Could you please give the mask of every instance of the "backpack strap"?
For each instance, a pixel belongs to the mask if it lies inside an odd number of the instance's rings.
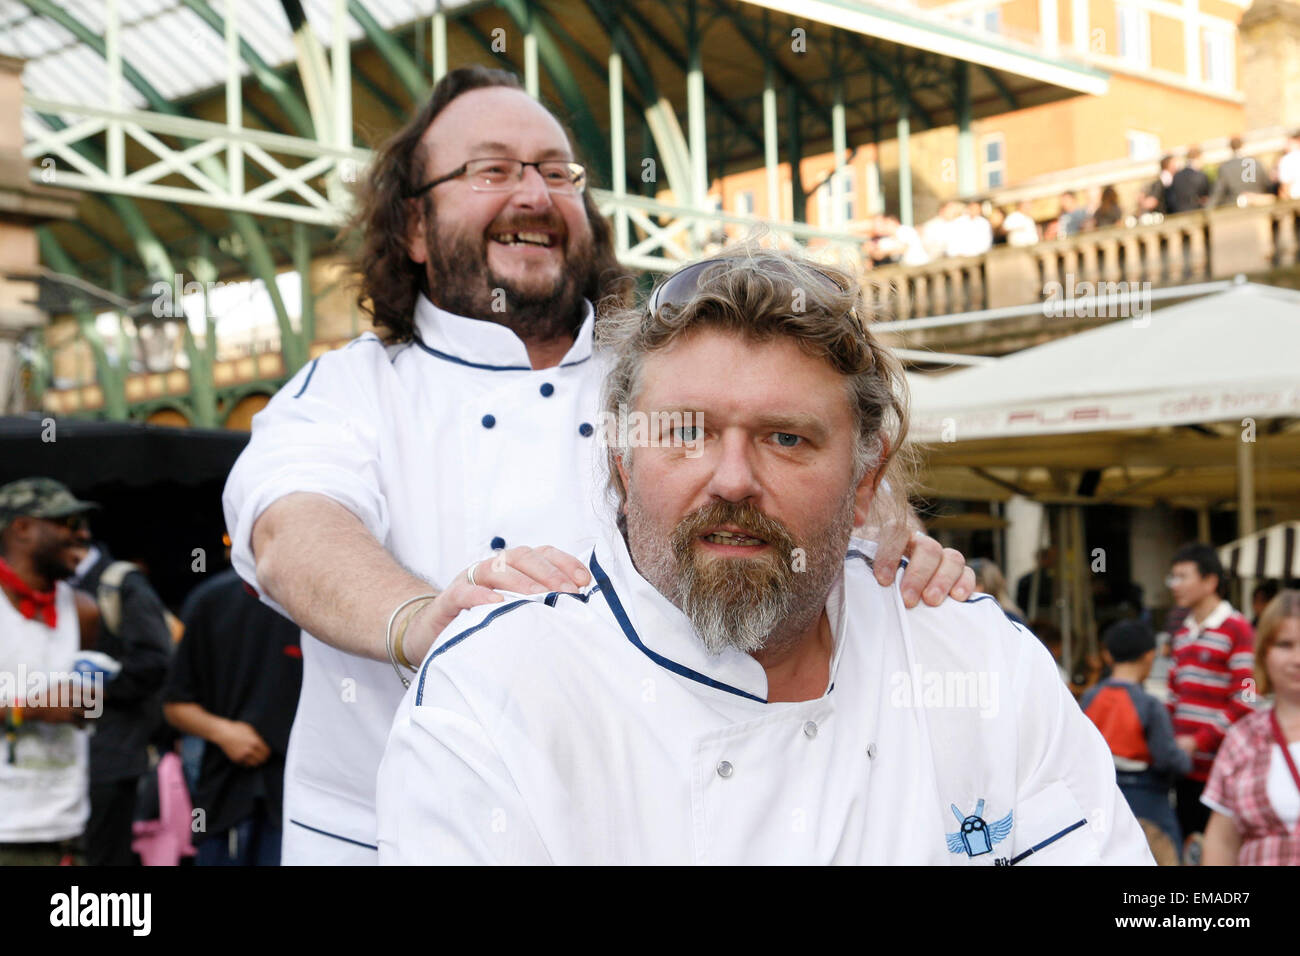
[[[122,621],[122,603],[121,590],[124,580],[130,573],[141,570],[138,565],[127,561],[114,561],[103,571],[98,584],[96,597],[101,615],[101,621],[106,630],[115,635],[119,634]]]

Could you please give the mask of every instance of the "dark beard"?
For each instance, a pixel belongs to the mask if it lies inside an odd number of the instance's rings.
[[[45,535],[31,555],[33,569],[51,584],[72,577],[76,568],[71,568],[59,558],[67,543],[52,535]]]
[[[430,299],[441,308],[453,314],[497,323],[507,327],[526,343],[541,343],[572,339],[584,321],[586,312],[583,295],[595,266],[594,248],[589,239],[566,249],[565,266],[559,279],[542,293],[522,290],[491,272],[487,264],[487,238],[459,234],[439,235],[435,206],[429,204],[426,240]],[[530,222],[518,220],[508,226],[509,231],[527,230],[531,226],[555,227],[555,220],[534,220]],[[495,292],[498,288],[504,292],[504,301]]]

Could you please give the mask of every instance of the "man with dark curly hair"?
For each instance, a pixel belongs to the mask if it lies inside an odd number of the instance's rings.
[[[384,742],[409,676],[447,624],[465,607],[502,601],[497,589],[526,593],[575,590],[589,583],[589,574],[572,553],[585,551],[596,533],[598,391],[605,362],[592,349],[597,303],[626,290],[608,226],[586,190],[588,178],[562,125],[506,72],[474,67],[449,72],[417,115],[378,152],[363,184],[354,225],[361,302],[378,328],[303,368],[254,420],[250,444],[231,473],[224,500],[235,568],[263,599],[303,627],[304,683],[286,760],[283,862],[368,864],[376,861],[375,780]],[[903,587],[937,604],[956,582],[962,597],[971,589],[959,555],[906,531],[887,550],[881,573],[891,577],[907,544],[912,554]]]

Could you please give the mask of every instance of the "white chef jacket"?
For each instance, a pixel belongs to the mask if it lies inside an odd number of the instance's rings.
[[[19,726],[11,741],[0,735],[0,842],[27,843],[60,841],[81,835],[89,817],[89,731],[71,722],[49,723],[28,719]],[[51,629],[40,619],[25,619],[3,593],[0,598],[0,705],[9,706],[32,695],[48,694],[49,685],[70,675],[80,648],[80,631],[74,591],[65,581],[55,583],[56,628]]]
[[[616,532],[596,545],[589,562],[595,583],[580,596],[550,595],[464,612],[432,649],[398,710],[379,775],[380,863],[732,864],[745,863],[1035,864],[1152,862],[1145,839],[1116,783],[1110,749],[1061,683],[1047,649],[986,598],[905,612],[897,584],[881,588],[868,565],[875,546],[855,540],[827,603],[834,644],[828,691],[809,702],[768,703],[765,670],[750,656],[733,650],[709,656],[683,614],[638,574]],[[962,679],[974,670],[985,691]]]
[[[370,332],[302,368],[253,420],[251,440],[232,471],[223,496],[234,566],[243,579],[257,586],[250,536],[255,519],[277,498],[300,490],[327,495],[348,508],[399,562],[440,590],[473,561],[492,555],[493,548],[548,544],[583,555],[595,541],[595,503],[604,499],[596,464],[599,390],[605,363],[592,350],[593,315],[591,306],[572,346],[558,367],[533,371],[523,341],[501,324],[452,315],[421,296],[414,313],[417,341],[386,347]],[[346,654],[302,632],[303,682],[286,760],[284,798],[284,863],[374,863],[376,843],[374,783],[384,742],[403,689],[390,665]]]

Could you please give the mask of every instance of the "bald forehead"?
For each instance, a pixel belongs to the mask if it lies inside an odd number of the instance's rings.
[[[467,92],[453,100],[436,118],[422,138],[425,147],[426,167],[453,167],[472,157],[503,156],[531,161],[546,159],[572,159],[572,148],[562,127],[552,114],[524,91],[505,87],[491,87]]]

